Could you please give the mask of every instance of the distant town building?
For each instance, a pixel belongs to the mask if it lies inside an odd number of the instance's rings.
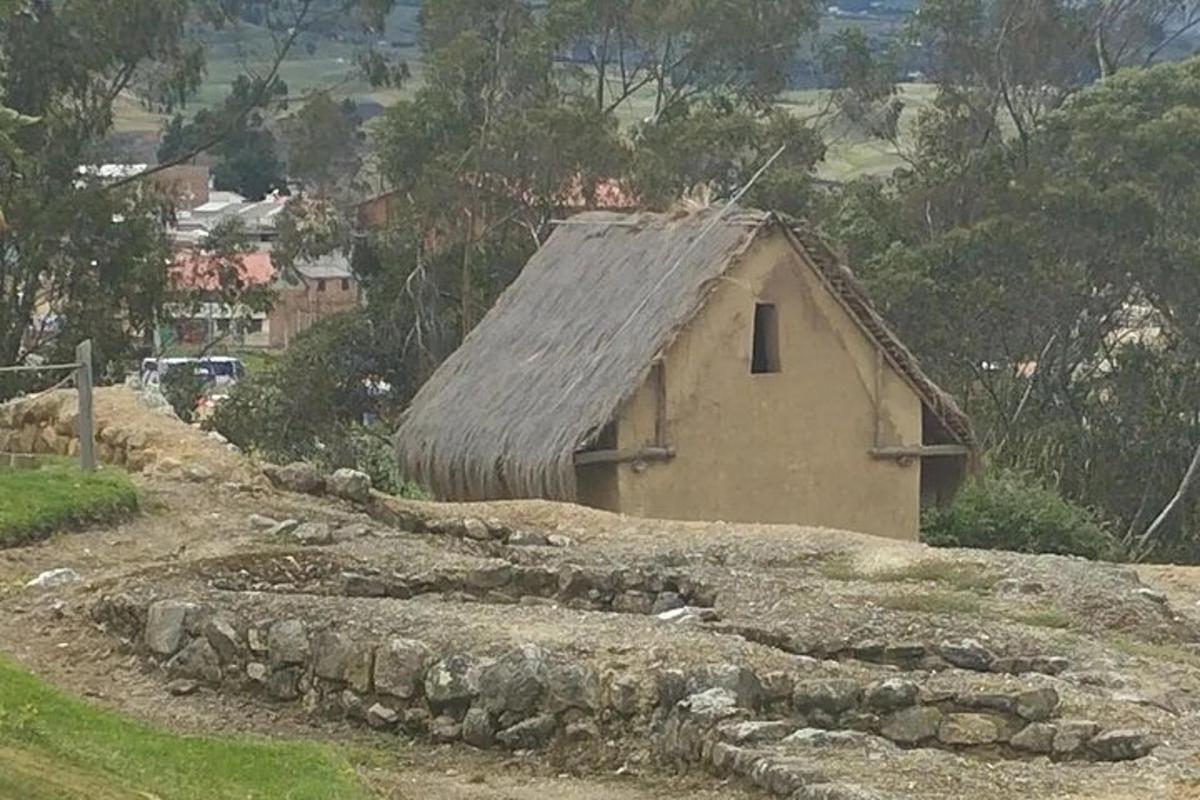
[[[188,210],[208,202],[210,191],[209,167],[189,164],[182,164],[169,167],[148,175],[146,180],[166,191],[174,202],[177,210]],[[80,166],[76,173],[85,178],[91,178],[107,183],[133,177],[150,170],[154,165],[142,163],[107,163]]]
[[[233,219],[240,220],[255,250],[242,256],[238,279],[245,288],[268,287],[274,292],[274,305],[268,313],[254,312],[244,306],[230,306],[215,299],[193,307],[173,309],[175,322],[169,334],[190,343],[208,343],[222,338],[244,347],[286,348],[294,337],[322,318],[358,307],[361,303],[360,287],[346,256],[336,253],[297,263],[285,274],[272,260],[272,246],[277,234],[276,224],[289,198],[274,195],[260,201],[249,201],[235,193],[212,191],[206,202],[179,214],[171,234],[177,248],[172,278],[177,289],[216,289],[217,277],[213,258],[205,256],[201,246],[216,227]]]
[[[287,348],[295,336],[325,317],[354,309],[361,304],[360,287],[350,268],[349,260],[341,254],[331,254],[317,259],[296,264],[294,268],[297,278],[294,283],[278,277],[274,284],[276,299],[268,318],[269,343],[272,348]]]
[[[223,303],[216,295],[218,276],[214,260],[195,249],[179,251],[172,269],[172,283],[177,289],[212,290],[213,298],[189,307],[173,309],[170,338],[190,344],[206,344],[220,340],[243,347],[280,349],[288,347],[295,336],[325,317],[354,309],[360,305],[360,288],[345,255],[333,254],[298,263],[286,275],[272,264],[270,251],[265,249],[246,254],[240,260],[238,280],[244,288],[267,287],[274,292],[274,302],[269,312],[257,312],[244,305]]]
[[[171,232],[173,240],[179,245],[192,245],[202,243],[218,225],[234,219],[240,220],[247,236],[251,241],[267,243],[276,238],[276,222],[286,205],[288,198],[280,195],[272,195],[260,201],[248,201],[242,196],[232,192],[211,191],[205,203],[177,213],[175,225]]]

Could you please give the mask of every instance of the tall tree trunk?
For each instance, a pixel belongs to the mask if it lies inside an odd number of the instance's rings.
[[[593,59],[596,63],[597,75],[597,83],[596,92],[597,110],[602,114],[605,109],[605,97],[607,74],[607,69],[609,62],[609,43],[611,32],[611,28],[606,28],[601,46],[601,50],[598,56],[593,52]]]
[[[1102,81],[1108,78],[1115,70],[1104,39],[1104,31],[1102,26],[1097,28],[1095,44],[1097,63],[1100,74],[1100,78]]]
[[[464,341],[474,325],[471,316],[471,294],[473,289],[472,282],[470,253],[472,245],[474,220],[470,219],[469,224],[471,232],[466,238],[464,245],[461,275],[461,336]]]
[[[1200,446],[1198,446],[1175,494],[1138,540],[1138,551],[1135,557],[1138,561],[1148,555],[1162,527],[1187,497],[1200,475]]]
[[[671,56],[672,40],[668,35],[666,41],[662,58],[657,70],[657,80],[654,120],[656,123],[662,112],[666,93],[667,71]]]
[[[0,341],[0,364],[13,364],[21,354],[25,334],[29,330],[34,318],[38,285],[39,271],[31,266],[26,266],[26,273],[22,282],[17,275],[13,275],[13,290],[11,326]],[[20,252],[16,257],[19,265],[21,257]]]

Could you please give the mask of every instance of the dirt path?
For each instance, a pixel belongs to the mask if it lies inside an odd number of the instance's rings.
[[[702,800],[748,800],[762,797],[759,793],[728,782],[717,782],[702,776],[670,778],[653,773],[600,776],[554,772],[526,761],[496,758],[482,753],[457,749],[451,752],[415,747],[401,753],[397,762],[375,771],[362,771],[366,783],[384,797],[399,800],[550,800],[651,800],[686,797]]]

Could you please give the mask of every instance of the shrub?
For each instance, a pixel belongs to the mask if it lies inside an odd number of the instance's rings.
[[[397,471],[388,422],[413,392],[411,370],[387,329],[356,311],[325,318],[297,337],[288,350],[272,362],[266,370],[252,374],[236,385],[205,424],[240,448],[276,462],[307,460],[326,472],[349,466],[367,473],[378,490],[405,496],[416,496],[416,489],[402,480]],[[371,389],[384,383],[391,386],[389,394]]]
[[[373,487],[383,492],[412,499],[428,499],[420,488],[404,480],[398,468],[393,444],[387,429],[380,424],[368,425],[345,425],[332,430],[321,443],[321,447],[311,456],[311,460],[324,471],[331,472],[341,467],[353,467],[371,476]]]
[[[218,406],[208,424],[242,449],[253,449],[280,460],[315,458],[322,442],[330,444],[338,429],[360,424],[370,418],[387,418],[411,396],[413,386],[402,359],[396,353],[398,346],[380,333],[380,327],[356,311],[324,318],[295,338],[288,350],[272,362],[266,371],[250,375],[234,387],[229,397]],[[389,395],[372,391],[372,380],[376,386],[384,382],[393,388]]]
[[[1091,511],[1070,502],[1023,473],[1005,471],[968,483],[949,507],[930,509],[922,519],[922,540],[929,544],[941,547],[960,547],[1083,556],[1092,559],[1116,559],[1120,554],[1118,545]]]
[[[192,367],[188,366],[175,366],[165,369],[161,379],[160,387],[163,395],[182,422],[192,423],[197,405],[204,394],[205,383],[201,376],[196,375]]]

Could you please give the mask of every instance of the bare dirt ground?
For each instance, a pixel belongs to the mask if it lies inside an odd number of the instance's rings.
[[[545,798],[760,797],[764,794],[738,781],[723,781],[696,769],[680,775],[656,759],[645,737],[595,742],[588,752],[556,750],[540,755],[494,754],[379,735],[253,695],[203,690],[182,698],[166,693],[167,675],[97,625],[87,611],[100,597],[181,598],[212,604],[249,618],[286,615],[376,635],[403,634],[442,652],[468,650],[490,656],[530,641],[603,670],[649,675],[668,666],[732,663],[813,680],[916,676],[925,692],[946,694],[1053,687],[1062,699],[1061,718],[1094,720],[1105,728],[1147,730],[1161,743],[1149,756],[1121,763],[1072,762],[936,747],[824,750],[817,759],[824,774],[901,798],[1200,798],[1200,570],[1178,567],[1133,569],[1064,558],[933,549],[840,532],[801,528],[640,520],[550,503],[501,503],[466,506],[390,502],[392,509],[427,519],[494,519],[507,526],[566,536],[567,547],[519,547],[446,534],[414,533],[346,502],[266,489],[249,463],[164,418],[161,442],[177,437],[186,460],[210,467],[212,479],[139,475],[145,511],[125,524],[57,537],[29,547],[0,551],[0,650],[56,684],[143,718],[182,729],[330,738],[385,746],[394,756],[363,770],[364,779],[384,796],[403,798]],[[651,614],[571,607],[547,598],[506,598],[454,589],[504,565],[532,571],[666,569],[685,575],[714,597],[716,620],[694,625],[665,623]],[[1000,657],[1054,656],[1067,662],[1059,674],[1004,674],[884,663],[864,653],[886,646],[974,638]],[[337,536],[330,546],[304,547],[251,525],[254,515],[327,523]],[[455,585],[409,597],[354,596],[344,591],[347,573]],[[46,591],[22,588],[29,577],[65,565],[81,572],[81,583]]]

